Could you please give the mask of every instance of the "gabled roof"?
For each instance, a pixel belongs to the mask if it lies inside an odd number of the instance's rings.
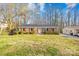
[[[39,28],[58,28],[58,26],[46,25],[20,25],[17,27],[22,28],[36,28],[34,27]]]

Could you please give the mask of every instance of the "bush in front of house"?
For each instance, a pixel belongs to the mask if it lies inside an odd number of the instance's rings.
[[[23,34],[28,34],[28,32],[23,32]]]
[[[24,31],[18,31],[17,35],[18,34],[28,34],[28,32]]]
[[[34,34],[36,32],[32,31],[30,32],[28,33],[30,34]]]
[[[56,32],[43,32],[43,34],[53,34],[58,35],[60,33]]]
[[[21,34],[23,32],[19,31],[18,34]]]
[[[52,33],[58,35],[60,33],[56,32],[54,32]]]
[[[11,29],[8,34],[11,35],[17,34],[16,29]]]

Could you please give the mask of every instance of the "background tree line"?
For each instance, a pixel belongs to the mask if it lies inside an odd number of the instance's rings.
[[[26,3],[28,4],[21,4],[17,3],[19,4],[0,4],[0,22],[3,22],[1,21],[9,23],[8,24],[8,29],[10,30],[19,26],[20,25],[26,25],[30,24],[35,25],[48,25],[55,26],[59,26],[59,27],[62,32],[62,28],[66,26],[74,26],[79,25],[79,16],[78,18],[79,13],[79,11],[78,13],[79,9],[77,8],[72,8],[74,9],[70,8],[66,9],[64,13],[64,8],[59,8],[53,7],[50,5],[48,9],[41,13],[40,9],[40,5],[38,4],[32,4],[32,7],[29,8],[28,5],[30,4]]]

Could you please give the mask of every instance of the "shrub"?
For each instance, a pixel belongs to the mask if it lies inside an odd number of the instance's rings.
[[[19,34],[21,34],[20,30],[18,33]]]
[[[43,32],[43,34],[53,34],[58,35],[60,33],[56,32]]]
[[[28,34],[28,32],[23,32],[23,34]]]
[[[16,29],[13,29],[9,31],[9,35],[12,35],[17,34]]]
[[[56,48],[52,47],[48,47],[47,50],[49,54],[53,56],[58,55],[59,50]]]

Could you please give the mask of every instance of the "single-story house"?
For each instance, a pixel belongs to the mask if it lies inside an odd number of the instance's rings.
[[[79,26],[67,26],[69,27],[64,27],[63,29],[63,33],[66,34],[75,35],[79,34]]]
[[[24,31],[28,33],[33,32],[31,33],[36,33],[40,34],[45,33],[59,33],[58,27],[56,26],[44,25],[26,25],[24,26],[20,26],[18,27],[20,31]]]

